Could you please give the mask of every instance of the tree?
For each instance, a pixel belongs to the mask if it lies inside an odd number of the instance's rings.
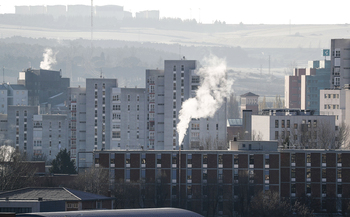
[[[238,103],[236,95],[233,93],[231,93],[229,97],[229,99],[227,105],[227,118],[230,119],[235,119],[239,118],[240,111],[239,107],[239,103]]]
[[[79,173],[72,184],[71,187],[75,189],[83,191],[92,193],[97,194],[107,195],[109,188],[109,176],[108,169],[101,169],[93,167],[91,167],[82,172]]]
[[[0,192],[31,186],[34,182],[34,175],[36,171],[34,167],[33,169],[30,164],[25,162],[25,155],[18,152],[12,146],[0,146]]]
[[[262,101],[260,102],[259,103],[259,111],[263,111],[262,110],[267,108],[266,99],[266,97],[264,96]]]
[[[70,159],[70,153],[66,150],[68,149],[63,149],[65,150],[62,150],[57,154],[55,159],[52,162],[52,168],[51,166],[50,171],[51,173],[70,174],[74,174],[78,173],[76,171],[75,161]]]
[[[292,206],[289,200],[279,197],[279,192],[267,191],[264,192],[262,191],[254,196],[250,204],[250,215],[253,216],[267,217],[292,216],[295,214],[298,216],[309,217],[314,216],[312,211],[311,211],[304,205],[299,202],[295,202]]]

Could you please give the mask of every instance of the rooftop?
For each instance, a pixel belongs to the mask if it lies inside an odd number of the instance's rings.
[[[242,95],[239,96],[244,97],[250,96],[248,97],[252,96],[256,96],[259,97],[259,95],[257,95],[251,92],[247,92],[249,93],[246,93]]]
[[[107,200],[112,198],[99,195],[81,191],[66,188],[62,187],[52,187],[54,188],[47,187],[42,188],[26,188],[0,193],[0,200],[32,200],[53,201],[58,201],[62,200],[69,201],[79,201],[100,200]]]

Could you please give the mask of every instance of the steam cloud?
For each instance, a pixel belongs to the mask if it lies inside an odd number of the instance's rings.
[[[181,109],[179,113],[179,122],[177,125],[177,130],[179,137],[179,146],[180,146],[186,134],[189,123],[192,118],[202,118],[213,117],[218,109],[221,107],[224,102],[226,97],[228,97],[231,92],[231,87],[233,83],[233,80],[228,80],[226,77],[226,61],[215,56],[211,56],[208,58],[204,58],[203,63],[204,67],[201,68],[195,73],[200,76],[202,80],[200,85],[196,92],[196,97],[187,99],[183,104]]]
[[[52,49],[48,48],[46,48],[44,53],[43,54],[43,61],[40,62],[40,67],[41,69],[50,70],[52,65],[56,64],[57,63],[56,58],[56,54],[58,53],[53,54],[53,53]]]

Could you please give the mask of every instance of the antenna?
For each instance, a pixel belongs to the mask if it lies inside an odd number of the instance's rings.
[[[103,78],[103,75],[102,68],[100,68],[100,78]]]
[[[91,0],[91,57],[92,59],[93,51],[93,0]]]
[[[181,44],[179,44],[179,57],[181,60]]]

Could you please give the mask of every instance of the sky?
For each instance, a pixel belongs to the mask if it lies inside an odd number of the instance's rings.
[[[94,5],[117,5],[124,6],[124,10],[130,11],[134,14],[139,11],[148,10],[159,10],[161,18],[166,17],[186,19],[194,19],[202,23],[212,23],[216,20],[220,21],[224,21],[229,24],[237,24],[241,22],[245,24],[341,24],[350,23],[350,17],[347,16],[350,3],[348,0],[334,0],[330,2],[315,0],[235,0],[217,0],[213,1],[205,0],[177,0],[173,1],[159,0],[94,0]],[[17,0],[5,1],[0,2],[0,13],[15,13],[14,5],[71,5],[76,4],[91,5],[91,0]]]

